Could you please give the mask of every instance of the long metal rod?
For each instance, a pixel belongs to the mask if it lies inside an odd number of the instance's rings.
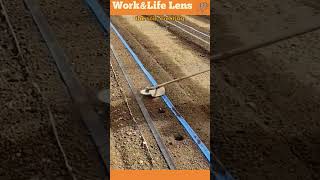
[[[197,76],[197,75],[205,73],[210,71],[210,69],[207,69],[209,70],[205,70],[194,74],[189,75],[176,79],[166,82],[163,83],[155,86],[146,88],[147,90],[156,89],[163,86],[176,82],[192,77]]]
[[[264,47],[278,42],[292,38],[296,36],[302,35],[320,29],[320,24],[316,25],[314,25],[310,27],[302,29],[302,30],[295,32],[289,34],[284,36],[278,36],[272,39],[256,44],[246,46],[238,48],[222,53],[211,56],[211,59],[215,61],[216,61],[233,57],[234,56],[246,53],[250,51]]]
[[[123,64],[118,55],[114,49],[112,45],[110,45],[110,46],[112,53],[113,57],[114,56],[116,61],[120,68],[129,86],[131,92],[134,96],[145,119],[154,137],[163,156],[170,170],[171,169],[176,169],[175,165],[166,147],[161,138],[159,133],[155,127],[153,123],[153,121],[140,96],[137,94],[132,84],[132,80],[131,79],[127,74]]]

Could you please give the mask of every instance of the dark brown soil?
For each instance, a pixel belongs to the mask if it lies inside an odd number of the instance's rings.
[[[234,176],[243,179],[320,179],[320,173],[320,95],[319,87],[320,79],[320,42],[320,30],[287,40],[238,56],[213,63],[212,85],[213,95],[211,102],[213,107],[213,119],[214,129],[212,137],[216,152],[224,164]],[[214,6],[213,26],[214,34],[214,53],[220,53],[231,49],[253,44],[284,34],[292,32],[296,29],[312,24],[318,23],[320,13],[319,8],[319,3],[315,1],[265,1],[247,0],[237,1],[218,0]]]
[[[49,105],[53,114],[61,141],[77,179],[100,179],[105,176],[95,148],[91,142],[86,129],[83,125],[59,75],[44,41],[23,2],[24,1],[5,1],[9,16],[23,51],[24,60],[17,56],[17,49],[3,15],[0,12],[0,100],[2,104],[0,114],[0,179],[72,179],[67,170],[63,158],[53,134],[46,105]],[[75,1],[41,1],[41,10],[47,18],[61,46],[70,60],[70,64],[83,85],[94,92],[106,86],[106,71],[105,67],[107,60],[106,44],[101,30],[83,2]],[[42,98],[31,82],[38,84],[46,100]]]

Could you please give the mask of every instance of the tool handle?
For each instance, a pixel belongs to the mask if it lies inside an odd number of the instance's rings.
[[[241,47],[239,48],[233,49],[229,51],[211,56],[210,59],[212,59],[215,61],[225,59],[238,55],[260,48],[279,42],[284,40],[292,38],[296,36],[311,32],[320,29],[320,25],[319,23],[315,25],[313,24],[306,28],[304,25],[299,31],[295,32],[291,32],[290,34],[277,36],[270,40],[270,39],[267,40],[259,43]]]
[[[163,86],[170,84],[174,82],[181,81],[181,80],[189,78],[203,73],[210,71],[210,69],[203,71],[190,75],[186,76],[176,79],[163,83],[153,87],[148,88],[146,88],[150,90],[151,89],[156,89]]]

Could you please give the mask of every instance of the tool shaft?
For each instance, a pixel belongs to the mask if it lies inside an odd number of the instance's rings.
[[[268,46],[275,43],[288,39],[314,31],[320,29],[320,25],[319,23],[315,25],[313,24],[306,28],[306,27],[301,28],[297,31],[289,33],[289,34],[277,36],[272,39],[267,40],[259,43],[241,47],[239,48],[233,49],[229,51],[223,53],[212,55],[211,58],[212,60],[217,61],[224,59],[225,59],[238,55],[246,53],[253,50],[258,49],[263,47]]]
[[[206,72],[210,71],[210,69],[208,69],[203,71],[190,75],[186,76],[176,79],[163,83],[159,84],[159,85],[148,88],[147,89],[147,90],[154,89],[158,89],[158,88],[172,83],[186,79],[197,75],[202,74]]]

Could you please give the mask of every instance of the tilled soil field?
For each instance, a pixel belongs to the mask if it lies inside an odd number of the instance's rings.
[[[61,141],[70,165],[73,169],[73,173],[77,179],[101,179],[106,176],[104,169],[86,128],[82,123],[80,118],[54,64],[51,55],[28,10],[22,1],[13,0],[4,2],[22,51],[22,58],[18,53],[17,47],[3,13],[0,13],[0,98],[1,105],[0,116],[0,179],[72,179],[56,141],[49,119],[49,111],[52,112]],[[41,1],[41,10],[46,17],[57,39],[70,61],[69,63],[75,73],[79,78],[83,86],[85,86],[97,107],[97,111],[104,111],[95,98],[95,92],[106,86],[108,76],[106,71],[108,54],[105,50],[107,46],[104,36],[94,17],[88,9],[83,1],[52,1]],[[40,88],[41,93],[37,90],[36,85]]]
[[[212,100],[214,129],[213,134],[214,149],[224,164],[234,176],[243,179],[320,179],[320,163],[320,78],[320,30],[302,35],[231,58],[212,62],[214,68],[213,75]],[[320,10],[320,2],[307,0],[291,1],[268,1],[245,0],[238,1],[228,0],[220,0],[215,2],[213,9],[214,53],[219,53],[236,48],[256,43],[289,33],[307,26],[319,24]]]
[[[146,67],[156,79],[160,83],[200,71],[209,68],[209,55],[203,51],[198,51],[194,49],[192,43],[186,44],[184,39],[178,35],[172,33],[155,22],[151,21],[136,21],[134,16],[111,17],[111,19],[123,36],[139,57]],[[130,92],[127,84],[112,55],[111,60],[117,75],[120,86],[114,81],[116,80],[111,74],[111,128],[112,132],[111,151],[111,169],[167,169],[165,162],[132,94]],[[193,142],[184,131],[182,127],[167,108],[160,98],[153,99],[145,97],[143,100],[156,126],[178,169],[208,169],[208,164]],[[197,133],[208,148],[210,141],[209,129],[210,127],[209,86],[209,73],[201,75],[173,84],[166,87],[166,93],[173,102],[177,109],[186,119],[190,125]],[[149,85],[147,80],[123,45],[114,33],[111,33],[111,43],[121,58],[134,84],[135,92]],[[128,114],[128,107],[124,104],[124,93],[129,105],[132,110],[132,117]],[[120,94],[120,88],[125,92]]]
[[[194,49],[203,54],[210,54],[210,20],[206,18],[210,17],[208,16],[163,16],[162,18],[166,17],[168,18],[172,17],[181,18],[181,20],[179,21],[157,20],[158,21],[154,21],[161,26],[165,27],[167,30],[171,32],[177,36],[186,43],[190,44]],[[160,16],[155,16],[158,17]]]

